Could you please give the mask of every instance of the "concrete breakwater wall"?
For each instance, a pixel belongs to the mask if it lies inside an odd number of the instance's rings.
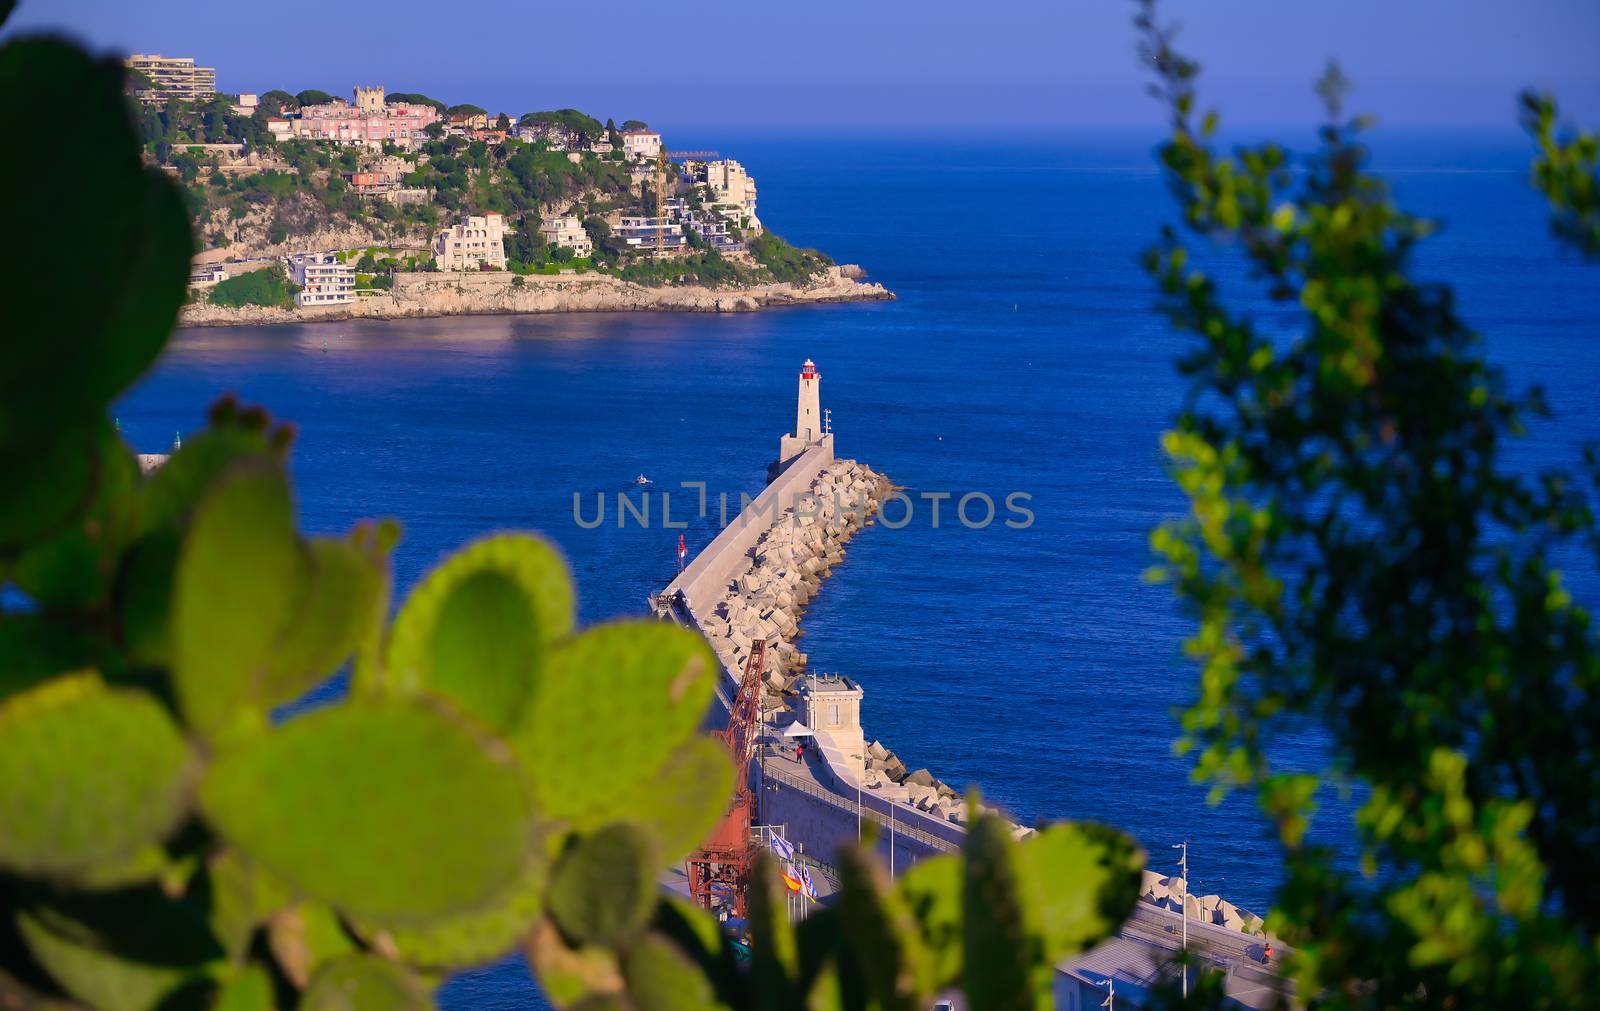
[[[703,607],[709,604],[709,613],[697,613],[699,628],[725,663],[741,672],[755,640],[767,643],[764,710],[782,709],[807,667],[807,657],[796,645],[800,616],[834,566],[843,561],[845,544],[870,522],[892,487],[886,478],[854,460],[835,460],[817,467],[815,476],[780,509],[770,525],[756,531],[748,550],[724,570],[727,580],[719,586],[696,585]]]

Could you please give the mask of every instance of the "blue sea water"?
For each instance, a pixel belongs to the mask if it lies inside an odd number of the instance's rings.
[[[406,527],[395,565],[402,592],[447,552],[487,529],[534,528],[556,540],[572,563],[584,623],[643,612],[646,595],[671,578],[678,532],[634,525],[581,529],[574,521],[573,496],[616,495],[643,471],[663,490],[703,480],[712,494],[756,492],[779,435],[792,424],[796,367],[809,356],[819,364],[841,455],[858,457],[918,495],[1025,492],[1036,521],[1027,529],[963,527],[946,501],[937,529],[922,499],[914,521],[898,531],[875,526],[858,539],[803,621],[813,666],[861,681],[867,732],[953,784],[974,783],[1021,818],[1094,818],[1132,831],[1163,870],[1174,865],[1173,842],[1189,839],[1195,886],[1264,910],[1276,879],[1276,851],[1244,797],[1211,807],[1170,748],[1195,675],[1179,654],[1189,624],[1164,588],[1143,583],[1149,529],[1184,505],[1164,472],[1157,441],[1184,394],[1172,363],[1186,345],[1152,310],[1152,288],[1135,262],[1173,208],[1150,159],[1150,139],[1129,131],[1008,137],[715,136],[684,138],[740,158],[760,182],[762,219],[790,239],[864,265],[900,296],[892,303],[797,308],[731,316],[618,314],[472,318],[187,331],[118,410],[125,435],[150,452],[200,424],[213,396],[229,390],[299,424],[294,466],[304,526],[337,532],[366,516],[395,515]],[[1527,148],[1515,135],[1379,135],[1377,162],[1413,209],[1442,218],[1447,227],[1419,256],[1425,274],[1455,282],[1464,312],[1517,383],[1542,382],[1558,414],[1515,448],[1519,466],[1574,462],[1581,441],[1600,438],[1600,268],[1583,266],[1549,239],[1541,205],[1526,185]],[[446,1008],[542,1007],[518,959],[451,980],[440,993]],[[714,535],[716,516],[693,516],[694,492],[679,492],[672,505],[693,549]],[[1312,760],[1321,743],[1312,735],[1284,742],[1285,755]],[[1593,572],[1574,574],[1580,598],[1596,601]],[[1349,808],[1331,796],[1329,822]]]

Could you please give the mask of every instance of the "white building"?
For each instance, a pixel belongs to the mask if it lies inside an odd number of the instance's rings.
[[[623,147],[625,155],[630,158],[641,158],[652,159],[657,157],[662,147],[661,136],[658,132],[646,130],[631,130],[622,132]]]
[[[498,270],[506,269],[507,262],[504,246],[504,227],[502,215],[497,212],[490,212],[480,217],[463,214],[457,224],[436,233],[433,250],[435,264],[441,271],[470,271],[488,268]]]
[[[196,66],[196,60],[190,57],[178,58],[165,57],[158,54],[132,54],[124,60],[126,67],[143,75],[150,81],[151,88],[136,90],[136,98],[147,104],[158,104],[170,99],[197,102],[209,101],[215,94],[215,68]]]
[[[233,110],[237,115],[246,116],[253,115],[259,106],[259,96],[254,93],[241,93],[238,97],[238,102],[233,105]]]
[[[540,233],[547,243],[572,248],[577,258],[587,258],[593,255],[593,243],[577,217],[573,215],[543,217],[540,228]]]
[[[226,269],[218,266],[208,266],[191,268],[189,286],[197,288],[210,287],[226,279],[229,275]]]
[[[756,184],[739,162],[732,160],[722,160],[707,163],[705,168],[707,185],[713,208],[745,229],[758,234],[761,230],[761,225],[756,214]]]
[[[303,307],[320,305],[347,304],[355,301],[355,268],[345,263],[334,253],[298,253],[287,257],[292,281],[303,289],[296,296],[299,305]]]

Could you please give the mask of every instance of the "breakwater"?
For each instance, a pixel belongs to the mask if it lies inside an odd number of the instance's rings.
[[[925,857],[960,850],[968,813],[963,793],[925,768],[913,769],[882,741],[865,739],[858,716],[829,725],[815,702],[854,694],[858,708],[862,691],[846,679],[814,672],[800,643],[803,612],[834,568],[845,561],[848,542],[875,522],[885,500],[896,490],[887,476],[858,461],[835,458],[831,435],[804,450],[716,536],[652,603],[658,613],[698,631],[714,649],[723,671],[713,725],[725,719],[754,641],[767,644],[761,709],[767,757],[762,767],[762,820],[786,826],[789,836],[815,858],[836,864],[841,849],[856,842],[866,821],[878,824],[878,850],[899,869]],[[1264,936],[1262,919],[1217,895],[1193,895],[1184,879],[1145,871],[1139,899],[1147,917],[1181,919],[1245,936]],[[798,755],[794,745],[773,747],[789,729],[808,720],[809,755]],[[1013,833],[1020,838],[1033,830],[1013,823]],[[1001,813],[980,803],[981,811]]]

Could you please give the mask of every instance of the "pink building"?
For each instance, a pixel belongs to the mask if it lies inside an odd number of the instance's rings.
[[[352,105],[341,100],[330,103],[302,107],[299,118],[290,121],[292,136],[299,139],[334,141],[343,144],[359,144],[378,148],[388,141],[404,149],[426,139],[426,127],[440,118],[437,110],[429,106],[404,103],[383,104],[382,88],[356,90],[357,104]]]

